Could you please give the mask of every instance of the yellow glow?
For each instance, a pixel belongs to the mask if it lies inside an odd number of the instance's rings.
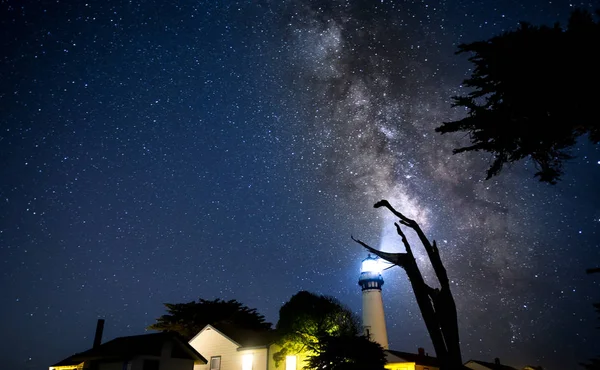
[[[253,362],[253,354],[251,353],[249,354],[244,354],[242,357],[242,370],[252,370]]]
[[[399,363],[389,363],[384,365],[385,369],[392,370],[415,370],[416,366],[415,367],[416,363],[414,362],[403,362]]]
[[[297,358],[296,356],[286,356],[286,365],[285,370],[296,370]]]

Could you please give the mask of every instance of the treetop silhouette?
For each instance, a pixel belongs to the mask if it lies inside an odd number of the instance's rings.
[[[162,331],[177,332],[185,338],[189,340],[208,324],[215,325],[232,325],[238,328],[259,331],[266,331],[271,329],[271,323],[265,322],[264,316],[258,313],[256,309],[250,308],[235,300],[231,300],[225,301],[220,299],[210,300],[199,299],[198,302],[180,303],[175,304],[169,303],[165,303],[168,313],[157,318],[157,322],[149,326],[148,329]]]
[[[600,22],[595,22],[590,12],[576,10],[571,14],[566,29],[562,29],[557,22],[553,27],[542,26],[538,27],[523,22],[518,29],[487,40],[460,45],[457,54],[473,53],[469,60],[475,67],[470,77],[464,81],[464,85],[473,89],[467,95],[455,96],[453,106],[465,108],[468,116],[457,121],[445,122],[435,130],[440,133],[463,132],[468,133],[471,145],[454,149],[454,154],[472,151],[484,151],[493,154],[493,161],[487,171],[487,179],[499,174],[504,165],[531,157],[537,169],[535,175],[540,181],[554,184],[563,176],[563,162],[574,157],[570,151],[580,136],[587,135],[594,144],[600,142],[600,119],[597,113],[597,106],[600,96],[600,55],[597,51],[600,44]]]

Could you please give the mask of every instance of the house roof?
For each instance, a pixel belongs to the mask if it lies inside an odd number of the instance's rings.
[[[393,355],[400,358],[405,360],[407,362],[415,362],[416,364],[424,366],[439,367],[439,362],[437,358],[426,355],[422,355],[413,353],[399,351],[391,350],[385,350],[385,352],[388,352]]]
[[[193,360],[206,364],[207,360],[191,346],[177,335],[173,333],[162,332],[156,333],[123,337],[118,337],[99,346],[80,353],[75,354],[51,366],[64,366],[75,365],[88,360],[110,360],[129,359],[136,356],[143,355],[160,356],[162,347],[166,340],[171,340],[178,344],[183,351]]]
[[[465,365],[469,363],[469,362],[473,362],[486,367],[490,369],[497,370],[517,370],[517,369],[508,365],[504,365],[504,364],[497,362],[499,363],[488,362],[477,360],[470,360],[465,363]]]
[[[248,329],[240,328],[230,324],[221,323],[213,325],[206,325],[211,326],[222,334],[226,336],[233,341],[240,345],[242,349],[249,348],[265,347],[275,342],[279,338],[278,333],[274,330],[260,330],[260,331]]]
[[[55,364],[51,365],[52,367],[65,366],[74,366],[78,365],[84,361],[82,360],[78,360],[75,358],[73,357],[76,355],[73,355]]]

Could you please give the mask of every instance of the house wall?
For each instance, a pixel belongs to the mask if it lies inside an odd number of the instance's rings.
[[[308,353],[296,354],[296,369],[286,369],[286,363],[284,359],[277,367],[273,358],[273,354],[282,348],[274,344],[269,346],[269,348],[241,349],[237,344],[219,332],[211,328],[206,328],[188,343],[205,358],[209,363],[205,365],[195,365],[193,370],[210,370],[210,359],[214,356],[221,356],[221,366],[220,370],[243,370],[242,359],[245,354],[253,354],[253,363],[252,370],[302,370],[305,365],[308,358]]]
[[[211,328],[206,328],[190,341],[189,344],[204,357],[209,363],[205,365],[199,364],[194,365],[194,370],[210,370],[210,365],[211,357],[217,356],[221,356],[221,365],[220,370],[242,370],[242,359],[244,354],[253,354],[253,359],[252,370],[267,370],[267,348],[250,349],[238,351],[239,346],[235,343],[217,331]]]
[[[385,369],[391,370],[423,370],[423,369],[422,365],[420,369],[418,369],[415,363],[413,362],[396,362],[392,363],[388,363],[384,365]]]
[[[469,361],[463,365],[473,370],[489,370],[489,368],[485,366],[479,364],[473,361]]]
[[[253,358],[252,370],[267,370],[267,348],[258,348],[254,349],[242,350],[238,352],[240,355],[240,361],[238,367],[234,369],[229,370],[242,370],[242,357],[246,354],[252,354]]]
[[[392,363],[387,363],[384,367],[389,370],[439,370],[439,368],[437,367],[429,366],[425,366],[417,364],[414,362],[394,362]]]
[[[241,370],[241,358],[239,358],[239,366],[235,367],[238,354],[236,344],[211,328],[206,328],[190,341],[189,343],[194,349],[205,357],[209,364],[198,364],[194,365],[194,370],[209,370],[212,356],[221,356],[221,370]]]
[[[68,370],[83,369],[83,363],[82,363],[78,365],[61,366],[51,367],[49,367],[49,370]]]
[[[102,363],[101,362],[98,366],[98,370],[123,370],[123,361],[118,361],[120,362]]]
[[[429,366],[425,366],[416,364],[415,367],[416,370],[439,370],[439,368],[437,367]]]
[[[192,359],[170,358],[162,358],[161,361],[159,370],[190,370],[194,369],[194,362]]]
[[[194,365],[194,361],[190,359],[186,359],[172,358],[165,357],[161,358],[156,356],[139,356],[134,359],[128,363],[127,370],[143,370],[144,361],[145,359],[152,360],[160,360],[159,370],[192,370]],[[103,367],[102,366],[97,370],[123,370],[124,366],[123,362],[116,363],[104,364],[102,365],[112,365],[116,364],[116,367],[111,366]]]

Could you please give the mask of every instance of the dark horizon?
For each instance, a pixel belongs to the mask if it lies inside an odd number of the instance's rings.
[[[451,97],[467,91],[460,83],[472,73],[467,55],[455,55],[458,45],[488,38],[517,28],[521,20],[536,25],[564,24],[575,7],[593,12],[592,3],[487,1],[481,2],[299,1],[137,3],[108,0],[104,2],[5,2],[0,5],[0,24],[3,29],[0,96],[0,250],[5,303],[1,307],[0,353],[7,369],[40,369],[92,346],[97,318],[106,319],[102,341],[140,333],[165,311],[163,304],[205,299],[235,299],[265,315],[275,325],[281,305],[301,289],[332,296],[360,313],[359,263],[368,253],[350,239],[351,235],[385,251],[403,251],[390,217],[372,205],[383,198],[420,224],[429,238],[437,241],[450,278],[457,306],[463,358],[493,362],[496,357],[510,366],[541,365],[545,369],[574,368],[600,354],[598,322],[592,303],[600,301],[600,276],[585,271],[600,266],[600,147],[581,139],[557,186],[538,182],[532,162],[516,162],[490,180],[483,180],[491,159],[483,153],[451,154],[466,138],[462,135],[440,135],[433,130],[443,122],[461,118],[464,112],[451,107]],[[391,349],[416,353],[418,347],[434,353],[405,273],[398,267],[384,271],[383,298]],[[434,277],[418,242],[409,236],[426,280]]]

